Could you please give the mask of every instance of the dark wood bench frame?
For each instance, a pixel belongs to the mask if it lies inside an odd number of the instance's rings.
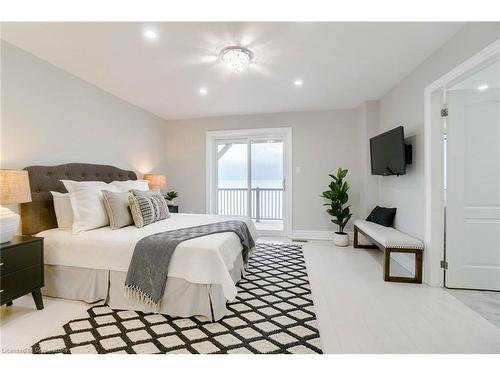
[[[387,248],[379,243],[355,225],[354,226],[353,248],[378,248],[384,251],[384,280],[392,282],[415,283],[422,284],[423,255],[423,249],[397,248]],[[390,257],[391,253],[410,253],[415,254],[415,277],[393,276],[390,275]],[[376,245],[360,245],[358,239],[358,232],[362,234],[372,242]]]

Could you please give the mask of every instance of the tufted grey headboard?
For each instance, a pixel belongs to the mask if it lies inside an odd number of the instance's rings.
[[[41,231],[58,227],[53,206],[53,198],[50,191],[67,192],[60,180],[65,179],[79,181],[103,181],[108,183],[112,181],[121,180],[137,180],[136,172],[124,170],[111,166],[105,165],[72,163],[53,166],[32,166],[23,168],[28,171],[31,191],[32,202],[21,204],[22,230],[22,234],[35,234]]]

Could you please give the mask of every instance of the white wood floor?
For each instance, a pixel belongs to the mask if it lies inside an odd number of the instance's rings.
[[[382,253],[377,250],[370,250],[349,248],[338,248],[327,242],[313,241],[304,246],[304,252],[313,294],[324,351],[328,353],[500,353],[500,329],[464,304],[443,288],[421,285],[384,282],[382,278]]]
[[[327,241],[311,241],[303,245],[324,351],[328,353],[500,353],[500,329],[488,321],[443,289],[420,285],[387,283],[382,280],[381,251],[338,247]],[[51,334],[68,321],[82,314],[90,306],[81,302],[44,298],[45,309],[37,312],[30,295],[15,301],[12,307],[1,306],[0,343],[3,352],[13,349],[23,351],[37,341]]]

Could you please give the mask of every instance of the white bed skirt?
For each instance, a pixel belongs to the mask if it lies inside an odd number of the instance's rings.
[[[153,311],[147,306],[132,298],[124,297],[124,284],[126,276],[126,272],[93,269],[54,265],[45,265],[45,287],[41,290],[45,296],[84,301],[88,303],[92,303],[103,300],[113,309],[119,309],[149,312]],[[195,284],[179,278],[168,277],[159,312],[174,317],[203,316],[216,322],[227,314],[226,301],[221,285],[207,284]],[[230,271],[230,275],[235,283],[239,281],[244,274],[244,268],[243,257],[239,255]]]

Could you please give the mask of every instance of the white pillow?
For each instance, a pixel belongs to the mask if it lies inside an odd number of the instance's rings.
[[[105,189],[110,185],[102,181],[82,181],[64,180],[60,180],[64,185],[67,191],[71,193],[72,192],[78,189],[85,188],[93,188],[96,190],[101,190]]]
[[[149,190],[149,186],[148,181],[144,180],[129,180],[125,181],[114,181],[109,184],[112,185],[116,187],[121,191],[119,192],[127,192],[133,189],[138,190],[144,191]]]
[[[72,229],[73,221],[73,212],[70,199],[69,193],[62,193],[51,191],[53,198],[54,206],[58,227],[58,228],[63,229]]]
[[[120,192],[116,187],[101,181],[83,181],[61,180],[67,190],[68,190],[73,214],[73,223],[72,228],[73,234],[77,234],[81,232],[109,225],[109,219],[104,206],[102,195],[102,190],[107,190],[115,192]]]
[[[102,191],[94,187],[90,187],[86,188],[80,188],[69,193],[73,215],[73,224],[72,228],[73,234],[77,234],[81,232],[109,225],[109,219],[103,202]],[[108,185],[105,189],[109,191],[118,192],[116,187]]]

